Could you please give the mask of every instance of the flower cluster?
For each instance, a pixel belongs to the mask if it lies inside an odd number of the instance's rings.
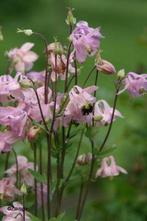
[[[102,161],[100,155],[110,134],[113,123],[119,118],[123,118],[121,112],[117,110],[116,106],[118,97],[122,92],[127,91],[131,95],[135,97],[145,94],[147,90],[147,74],[138,74],[130,71],[126,76],[123,70],[117,72],[114,65],[105,59],[102,59],[100,53],[100,43],[102,36],[100,28],[91,28],[86,21],[79,21],[74,28],[72,21],[76,21],[75,20],[70,10],[67,23],[70,27],[69,46],[65,47],[59,42],[50,43],[40,34],[36,33],[31,30],[18,30],[30,36],[31,34],[38,35],[45,44],[45,53],[46,65],[43,70],[37,71],[33,70],[33,64],[39,57],[36,53],[31,50],[35,44],[28,42],[17,48],[11,49],[7,54],[10,64],[9,73],[5,73],[0,76],[0,153],[8,156],[10,152],[15,152],[15,164],[8,169],[8,164],[4,172],[4,176],[0,181],[0,198],[7,202],[22,198],[27,192],[20,189],[22,185],[32,191],[34,199],[34,208],[38,209],[37,205],[42,208],[42,214],[48,214],[48,218],[50,218],[51,203],[55,203],[55,216],[59,215],[64,189],[77,166],[79,171],[85,165],[90,166],[90,173],[84,180],[85,184],[90,182],[91,178],[96,179],[99,177],[111,177],[116,176],[122,173],[127,174],[126,170],[117,165],[113,156],[105,156]],[[99,87],[98,75],[103,73],[114,76],[115,80],[114,84],[116,89],[113,105],[109,105],[107,101],[98,96]],[[4,215],[3,220],[31,221],[31,219],[25,210],[25,206],[15,201],[12,207],[2,207],[0,210]],[[64,177],[64,168],[65,158],[72,139],[75,135],[81,135],[74,161],[67,177]],[[83,82],[79,84],[80,73],[82,72],[81,66],[90,56],[94,57],[94,66]],[[34,162],[31,164],[25,156],[17,155],[19,152],[15,145],[18,141],[20,146],[22,142],[29,144],[31,147],[29,151],[34,158]],[[107,130],[103,143],[99,147],[94,139],[93,130],[98,131],[102,127]],[[91,152],[79,154],[83,137],[84,136],[88,137],[91,145]],[[57,177],[52,176],[53,169],[52,158],[56,158],[57,166]],[[76,219],[79,220],[83,209],[82,205]],[[91,76],[93,80],[93,85],[89,85],[89,79]],[[51,179],[56,180],[56,185],[52,187],[53,183]],[[43,180],[46,166],[48,172]],[[47,155],[47,159],[43,159],[43,154]],[[47,145],[43,144],[47,137]],[[97,169],[98,162],[101,161],[100,165]],[[87,199],[85,194],[82,199]],[[44,215],[42,215],[42,220],[45,220]],[[93,177],[94,171],[96,175]]]

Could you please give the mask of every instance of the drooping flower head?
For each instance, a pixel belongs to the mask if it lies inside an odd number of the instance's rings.
[[[9,58],[12,62],[16,71],[24,73],[28,71],[32,68],[34,62],[38,59],[38,55],[35,52],[31,51],[31,50],[34,45],[35,44],[31,43],[28,42],[24,44],[19,48],[15,48],[9,51],[7,54]]]
[[[18,202],[13,202],[13,205],[12,206],[8,206],[2,207],[0,208],[0,212],[4,214],[5,215],[2,220],[3,221],[24,221],[23,212],[24,208],[23,208],[22,204],[21,204]],[[25,221],[31,221],[31,220],[27,212],[25,210]]]
[[[59,79],[64,80],[65,78],[67,66],[67,59],[64,53],[64,51],[60,43],[58,42],[54,43],[52,43],[48,45],[48,61],[51,67],[51,80],[54,81],[59,78]],[[73,66],[73,53],[71,53],[69,57],[68,66],[68,72],[72,74],[75,73],[75,68]]]
[[[93,86],[85,88],[84,89],[78,86],[74,86],[69,93],[69,98],[70,100],[65,110],[64,115],[66,120],[68,121],[72,120],[78,123],[86,122],[84,123],[90,123],[92,117],[91,116],[93,109],[93,105],[96,100],[96,99],[92,94],[98,88],[95,86]]]
[[[105,74],[109,74],[107,75],[111,74],[114,74],[116,72],[115,68],[113,64],[106,60],[103,59],[98,63],[96,65],[97,70],[104,73]]]
[[[4,177],[1,181],[0,179],[0,199],[11,200],[13,200],[14,199],[16,195],[20,195],[20,191],[16,188],[16,183],[14,177],[9,177],[5,178]]]
[[[23,97],[23,93],[22,95],[21,89],[19,83],[15,80],[17,79],[15,79],[9,75],[4,75],[0,76],[0,102],[7,102],[17,100],[21,98],[22,99]]]
[[[81,21],[76,24],[76,28],[73,31],[70,37],[71,40],[73,44],[75,50],[76,56],[77,59],[79,63],[83,63],[86,60],[87,56],[91,56],[95,54],[98,49],[100,45],[100,39],[102,36],[100,32],[99,28],[95,28],[95,29],[88,26],[88,23],[84,21]]]
[[[16,135],[11,131],[3,131],[5,132],[0,132],[0,153],[5,153],[11,151],[12,147],[12,146],[17,140],[18,139]]]
[[[126,90],[127,89],[130,94],[135,97],[143,95],[147,90],[147,74],[142,74],[140,75],[133,72],[129,72],[124,81],[125,87],[123,90]]]
[[[113,108],[109,106],[109,104],[104,100],[100,100],[96,102],[94,106],[94,118],[96,125],[106,125],[111,123],[112,115],[113,111]],[[122,117],[121,113],[117,110],[115,110],[113,118],[113,122],[114,121],[119,117]]]
[[[18,170],[20,177],[21,182],[29,186],[33,186],[34,180],[33,176],[32,175],[29,171],[28,169],[32,169],[33,171],[34,165],[32,162],[28,162],[28,159],[26,157],[22,156],[17,156],[18,168]],[[14,165],[12,165],[9,169],[5,171],[5,175],[6,174],[10,177],[14,177],[15,179],[17,171],[17,167],[15,163]]]
[[[123,168],[117,165],[115,160],[113,156],[108,156],[110,157],[106,157],[102,160],[101,165],[101,167],[97,170],[96,174],[96,178],[100,176],[101,177],[110,177],[117,176],[121,173],[127,174],[127,171]]]

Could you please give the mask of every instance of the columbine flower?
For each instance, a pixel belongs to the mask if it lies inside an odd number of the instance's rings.
[[[27,79],[30,79],[39,86],[43,86],[45,81],[45,71],[38,72],[36,71],[31,71],[33,72],[29,72],[25,75],[29,78]]]
[[[57,45],[60,43],[50,43],[52,44],[48,45],[48,61],[51,66],[51,80],[54,81],[56,80],[56,77],[62,79],[60,80],[64,80],[65,78],[67,66],[67,59],[65,55],[63,53],[63,49],[60,48],[62,47]],[[73,61],[73,54],[72,52],[69,58],[68,67],[68,72],[72,74],[75,73],[75,69],[72,65]],[[56,44],[57,46],[59,48],[56,48]]]
[[[18,138],[14,134],[12,131],[3,131],[5,132],[0,132],[0,153],[3,153],[11,151],[12,147],[12,145],[16,142]]]
[[[129,93],[133,96],[140,96],[144,94],[147,90],[147,74],[144,74],[140,75],[133,72],[129,72],[124,81],[125,86],[123,90],[121,92],[127,89]]]
[[[3,126],[8,126],[10,127],[12,132],[18,137],[24,137],[25,133],[25,127],[27,122],[28,116],[27,118],[27,113],[25,111],[18,107],[13,107],[9,106],[7,107],[0,107],[0,124],[5,125]]]
[[[23,216],[23,211],[24,209],[22,205],[18,202],[13,202],[13,205],[12,206],[8,206],[2,207],[0,208],[0,212],[4,214],[5,215],[2,220],[3,221],[24,221]],[[31,221],[31,219],[29,217],[27,212],[25,210],[25,221]]]
[[[34,165],[34,164],[30,162],[28,162],[28,159],[26,157],[22,156],[17,156],[18,167],[18,171],[20,175],[21,179],[20,179],[22,183],[23,183],[29,186],[33,186],[34,180],[33,176],[32,175],[28,170],[28,169],[32,169],[33,171]],[[6,174],[10,177],[16,177],[17,169],[16,165],[15,163],[12,167],[5,171],[5,175]]]
[[[97,70],[106,74],[114,74],[116,72],[115,68],[113,64],[106,60],[103,59],[97,64],[96,65]]]
[[[99,47],[100,43],[100,38],[102,37],[100,32],[99,28],[94,29],[94,28],[89,27],[87,22],[83,21],[81,21],[77,23],[76,27],[73,31],[70,37],[71,40],[74,46],[75,51],[76,53],[76,57],[79,63],[81,63],[85,61],[88,55],[94,55]]]
[[[95,90],[96,92],[97,87],[95,86],[88,87],[83,89],[82,88],[78,86],[74,86],[72,90],[69,92],[69,96],[70,100],[65,110],[64,114],[65,118],[65,120],[66,124],[69,119],[69,121],[71,120],[75,121],[79,123],[81,122],[85,122],[90,123],[91,121],[92,116],[91,116],[93,109],[93,105],[96,99],[95,97],[91,95]]]
[[[32,88],[28,88],[23,90],[24,97],[24,101],[21,103],[20,101],[19,105],[21,108],[26,110],[28,114],[28,116],[37,121],[37,122],[41,122],[42,120],[42,119],[38,103],[35,92],[34,91]],[[52,116],[51,107],[53,106],[53,102],[51,100],[52,96],[52,92],[50,88],[48,88],[48,99],[49,103],[47,104],[44,103],[44,87],[41,87],[37,88],[37,94],[38,94],[41,106],[44,117],[46,120],[50,119]]]
[[[15,184],[15,180],[14,177],[10,178],[9,176],[8,178],[4,178],[1,180],[0,181],[0,199],[13,200],[15,196],[16,195],[20,195],[20,191],[16,188]]]
[[[113,156],[108,156],[110,157],[106,157],[102,160],[101,165],[101,167],[97,170],[96,174],[96,178],[100,176],[103,177],[111,177],[119,175],[121,173],[127,174],[127,171],[123,168],[117,165],[115,160]]]
[[[94,106],[94,118],[96,125],[105,125],[110,124],[112,116],[113,110],[113,108],[109,106],[109,104],[104,100],[100,100],[96,102]],[[117,110],[115,110],[114,114],[113,121],[115,121],[117,117],[122,117],[121,113]]]
[[[35,52],[31,51],[31,50],[34,45],[33,43],[29,43],[29,42],[24,44],[19,48],[15,48],[11,50],[7,53],[8,56],[12,62],[16,70],[16,71],[24,73],[28,71],[32,68],[34,62],[38,59],[38,55]]]
[[[9,75],[3,75],[1,76],[0,77],[0,102],[6,102],[13,101],[17,100],[21,98],[22,99],[23,97],[23,93],[22,95],[21,89],[19,83],[15,80],[17,79],[15,79]]]

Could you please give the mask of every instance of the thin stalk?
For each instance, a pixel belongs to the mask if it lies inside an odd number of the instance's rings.
[[[7,154],[6,152],[6,156],[5,163],[4,170],[5,172],[8,168],[9,159],[10,155],[10,152],[8,152]]]
[[[92,68],[89,73],[83,84],[83,88],[85,86],[91,75],[95,69],[96,67],[95,66],[93,67]]]
[[[45,100],[44,101],[46,105],[48,102],[48,82],[49,78],[48,73],[48,42],[46,38],[45,38],[43,34],[37,32],[33,33],[38,36],[43,42],[45,46],[46,61],[45,70],[45,81],[44,94],[44,98]]]
[[[45,221],[45,213],[44,200],[43,185],[42,181],[40,185],[41,191],[41,203],[42,217],[42,221]],[[43,169],[42,154],[42,148],[40,144],[39,151],[39,160],[40,172],[41,176],[43,173]]]
[[[78,157],[81,145],[84,133],[84,130],[82,130],[82,131],[79,142],[77,149],[77,151],[73,162],[70,170],[61,187],[60,192],[60,197],[59,201],[58,210],[59,211],[61,207],[62,198],[63,194],[65,188],[68,183],[68,181],[69,181],[74,169],[76,164],[77,158]]]
[[[67,89],[67,85],[68,81],[67,83],[68,79],[68,75],[69,63],[71,50],[72,44],[72,42],[70,42],[69,45],[67,55],[66,69],[65,78],[64,89],[64,93],[66,93]]]
[[[78,83],[78,73],[77,66],[76,55],[76,51],[74,55],[74,59],[75,73],[75,85],[79,84]]]
[[[92,152],[92,158],[90,170],[86,186],[85,191],[85,192],[82,198],[80,207],[78,216],[76,218],[77,221],[80,221],[83,211],[86,201],[88,193],[91,180],[93,172],[95,160],[94,151],[94,141],[90,139]]]
[[[19,187],[19,167],[18,163],[17,154],[15,150],[14,149],[13,147],[12,150],[15,158],[16,168],[16,186]]]
[[[25,195],[23,193],[22,197],[22,201],[23,209],[23,221],[27,220],[25,218]]]
[[[37,181],[35,177],[34,178],[34,183],[35,197],[35,216],[37,216],[38,209],[37,194]],[[31,145],[33,149],[34,155],[34,171],[36,171],[37,167],[37,151],[36,144],[33,145],[32,143]]]
[[[81,200],[82,202],[82,197],[84,189],[84,184],[82,179],[81,182],[79,194],[77,206],[76,213],[76,220],[79,216],[80,210]]]
[[[114,116],[117,102],[118,97],[118,93],[121,85],[121,81],[119,81],[117,86],[116,89],[115,95],[114,99],[113,108],[111,119],[108,129],[108,130],[105,137],[103,142],[102,143],[99,149],[99,151],[100,153],[103,149],[107,141],[111,131],[113,123]]]

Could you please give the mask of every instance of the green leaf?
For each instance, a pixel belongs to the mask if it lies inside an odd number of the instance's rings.
[[[31,214],[30,217],[31,217],[31,221],[40,221],[42,220],[37,217]]]
[[[50,219],[48,220],[51,221],[63,221],[63,219],[65,215],[65,213],[60,214],[58,217],[53,217]]]
[[[89,139],[94,139],[95,137],[98,133],[98,128],[94,127],[88,127],[85,134]]]
[[[37,181],[41,183],[45,183],[46,181],[46,177],[43,175],[42,175],[38,172],[31,169],[29,169],[29,172],[34,176]]]

